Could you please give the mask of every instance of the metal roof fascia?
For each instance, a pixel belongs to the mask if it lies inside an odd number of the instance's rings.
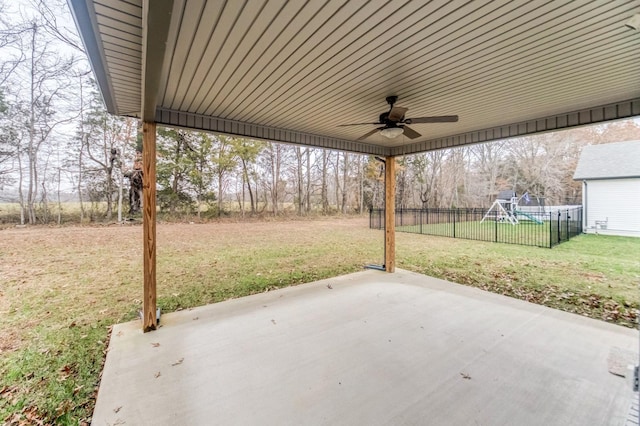
[[[472,145],[480,142],[478,137],[491,133],[494,137],[482,141],[483,143],[528,135],[539,134],[604,122],[622,119],[640,115],[640,98],[636,98],[602,106],[598,106],[582,110],[556,114],[556,115],[528,120],[524,122],[506,124],[492,128],[482,129],[457,135],[449,136],[455,138],[469,139],[474,142],[454,144],[454,146]],[[419,148],[421,144],[433,145],[444,141],[448,137],[444,137],[392,148],[392,155],[411,154],[424,151]],[[514,129],[508,136],[501,134],[500,129],[506,127]]]

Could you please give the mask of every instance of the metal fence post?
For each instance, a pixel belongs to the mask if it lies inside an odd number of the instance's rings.
[[[456,238],[456,222],[457,210],[453,210],[453,238]]]
[[[400,209],[396,211],[396,225],[401,224],[411,228],[403,231],[424,234],[483,241],[492,241],[489,235],[490,229],[484,227],[477,222],[484,218],[484,209],[478,211],[470,209],[423,209]],[[541,213],[536,216],[540,220],[534,220],[541,227],[527,226],[520,229],[500,224],[498,213],[494,212],[486,218],[494,221],[494,230],[493,241],[550,248],[569,240],[583,232],[582,223],[583,218],[582,207],[572,209],[558,210]],[[369,228],[374,229],[383,229],[385,225],[384,220],[385,209],[371,209],[369,211]],[[544,225],[548,227],[547,235],[549,243],[544,244]],[[411,218],[404,220],[403,214],[410,214]],[[500,228],[510,228],[501,235]],[[465,226],[461,228],[457,225],[463,222]],[[419,220],[419,224],[414,223]]]
[[[552,248],[552,225],[553,227],[552,220],[552,216],[551,212],[548,213],[549,225],[549,248]]]

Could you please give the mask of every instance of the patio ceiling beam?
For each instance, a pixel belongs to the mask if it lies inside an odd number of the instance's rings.
[[[155,121],[159,124],[169,126],[225,134],[232,136],[244,137],[300,145],[330,149],[365,154],[385,156],[389,154],[389,148],[364,142],[347,140],[287,129],[231,120],[198,114],[159,108],[156,114]]]
[[[142,91],[142,121],[151,122],[155,121],[159,89],[164,84],[161,80],[166,47],[173,7],[173,0],[143,0],[143,16]]]

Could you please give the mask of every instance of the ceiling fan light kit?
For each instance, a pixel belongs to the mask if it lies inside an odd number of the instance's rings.
[[[407,125],[412,124],[458,122],[458,115],[405,118],[405,114],[409,108],[399,107],[394,105],[398,98],[397,96],[387,96],[386,101],[390,107],[389,111],[380,114],[379,121],[374,123],[357,123],[340,125],[337,127],[368,125],[382,125],[384,126],[372,130],[361,136],[356,140],[363,140],[377,133],[389,139],[394,139],[402,134],[410,139],[416,139],[422,135]]]
[[[392,127],[390,128],[385,128],[380,131],[380,134],[385,137],[391,139],[395,138],[399,136],[404,132],[403,128],[397,127]]]

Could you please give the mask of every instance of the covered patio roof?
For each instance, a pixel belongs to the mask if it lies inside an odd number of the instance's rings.
[[[139,117],[147,122],[267,140],[387,156],[406,154],[535,133],[640,115],[640,33],[624,25],[640,8],[640,1],[578,0],[510,2],[486,0],[472,2],[360,0],[298,1],[276,0],[224,1],[186,0],[69,0],[108,110],[113,114]],[[398,105],[409,109],[405,117],[459,115],[458,123],[415,123],[410,126],[423,136],[411,139],[403,135],[390,140],[377,133],[362,140],[357,139],[377,127],[370,125],[337,127],[341,124],[378,122],[379,115],[389,109],[384,97],[398,95]]]
[[[259,139],[385,156],[385,271],[395,271],[395,156],[553,130],[640,115],[640,33],[625,24],[640,11],[640,0],[618,1],[599,0],[510,2],[483,0],[469,2],[447,1],[332,0],[322,1],[259,0],[233,1],[211,0],[68,0],[109,113],[140,118],[143,122],[143,244],[144,271],[143,326],[145,331],[156,329],[156,124],[166,125]],[[391,139],[381,135],[377,121],[394,128],[404,125],[403,134]],[[459,116],[456,122],[434,122],[423,117]],[[398,97],[395,113],[386,104],[386,97]]]

